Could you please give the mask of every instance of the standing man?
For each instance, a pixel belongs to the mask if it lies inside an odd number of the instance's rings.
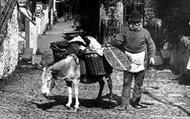
[[[145,68],[147,67],[147,63],[155,64],[154,63],[154,57],[156,52],[156,48],[154,43],[151,37],[149,32],[144,28],[142,26],[142,18],[140,12],[136,10],[132,11],[128,26],[124,26],[121,30],[121,32],[116,38],[116,40],[110,42],[110,44],[117,47],[123,51],[129,58],[131,62],[131,69],[127,71],[124,71],[123,84],[122,97],[121,102],[121,106],[117,107],[117,110],[125,110],[131,108],[130,103],[130,99],[131,85],[134,78],[134,89],[133,93],[132,106],[137,109],[145,108],[145,106],[139,103],[141,98],[142,89],[140,88],[142,87],[145,74]]]

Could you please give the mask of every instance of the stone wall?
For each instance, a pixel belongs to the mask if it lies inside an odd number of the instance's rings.
[[[17,12],[18,12],[16,7],[13,11],[12,17],[9,20],[7,24],[6,34],[4,38],[3,37],[3,42],[0,47],[0,78],[2,78],[6,76],[14,71],[18,61],[18,42],[20,38],[18,34],[19,34],[18,27]]]
[[[103,32],[103,36],[104,36],[103,40],[103,44],[115,37],[120,31],[120,29],[123,24],[123,3],[121,2],[117,2],[115,5],[105,6],[102,4],[100,8],[100,19],[102,23],[101,25],[103,25],[100,27],[103,27],[101,32]]]

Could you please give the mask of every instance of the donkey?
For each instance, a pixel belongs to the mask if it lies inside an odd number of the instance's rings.
[[[79,84],[81,80],[81,76],[79,59],[76,54],[73,53],[69,55],[64,59],[63,59],[56,63],[48,67],[43,69],[42,78],[42,94],[45,96],[49,96],[50,93],[53,88],[54,88],[56,79],[61,80],[65,80],[68,88],[68,102],[66,105],[66,107],[70,108],[72,103],[72,84],[74,84],[75,96],[75,100],[74,111],[77,111],[79,107],[79,101],[78,97],[79,91]],[[112,100],[112,85],[111,74],[107,74],[103,76],[91,76],[86,78],[91,78],[90,82],[87,83],[89,84],[98,82],[100,86],[99,92],[97,98],[95,99],[101,99],[101,97],[104,86],[105,83],[103,79],[104,77],[107,78],[109,90],[109,99]],[[83,81],[82,83],[84,83]]]

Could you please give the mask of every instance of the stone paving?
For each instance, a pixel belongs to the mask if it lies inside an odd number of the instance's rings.
[[[143,92],[147,93],[143,96],[143,100],[145,104],[150,104],[151,109],[156,111],[159,112],[163,111],[163,113],[167,113],[167,111],[156,109],[158,105],[159,106],[164,108],[164,106],[169,106],[169,108],[165,110],[170,110],[172,106],[176,111],[176,115],[178,115],[177,112],[181,112],[185,115],[189,115],[190,113],[190,107],[189,109],[190,103],[190,96],[189,98],[190,90],[190,86],[186,86],[180,85],[179,86],[178,81],[174,80],[179,76],[173,74],[170,70],[164,69],[166,70],[158,70],[154,72],[156,72],[153,77],[151,71],[147,71],[147,74],[145,80],[144,87],[145,91]],[[49,41],[48,40],[52,41],[50,37],[57,37],[53,40],[61,40],[57,34],[62,35],[62,33],[68,31],[72,31],[72,22],[65,23],[64,22],[57,24],[54,26],[55,30],[53,31],[47,32],[47,40],[44,41]],[[122,73],[116,71],[116,75],[113,76],[113,89],[115,95],[116,93],[117,96],[121,96],[122,82]],[[94,88],[94,86],[89,86],[89,88]],[[155,89],[154,87],[159,87],[159,89]],[[87,94],[87,98],[89,95],[91,94]],[[163,115],[158,115],[161,116]]]
[[[76,113],[72,112],[72,110],[67,110],[65,106],[67,99],[67,89],[65,83],[58,80],[56,83],[56,87],[53,89],[52,94],[53,100],[48,100],[43,97],[40,93],[41,85],[41,75],[42,71],[34,68],[22,68],[20,67],[11,75],[5,79],[0,80],[0,119],[117,119],[115,118],[122,119],[190,119],[190,86],[179,85],[178,80],[174,80],[179,76],[174,74],[168,69],[158,70],[155,71],[154,74],[149,70],[148,70],[145,78],[143,94],[141,102],[149,106],[149,108],[145,109],[138,110],[134,110],[130,112],[122,111],[117,111],[113,108],[117,106],[117,104],[110,102],[105,98],[102,102],[97,102],[93,99],[97,97],[99,86],[97,83],[88,85],[84,84],[80,84],[79,90],[80,106],[80,110]],[[71,22],[63,23],[65,22],[60,22],[54,26],[53,30],[49,31],[44,35],[39,37],[38,44],[39,52],[43,53],[43,55],[47,55],[52,58],[52,53],[49,47],[49,43],[56,41],[64,40],[61,34],[69,30],[73,30],[72,27]],[[114,98],[117,103],[120,103],[121,98],[122,82],[122,72],[114,71],[112,75]],[[106,97],[108,90],[108,88],[106,84],[103,93],[103,97]],[[49,61],[49,58],[44,59]]]

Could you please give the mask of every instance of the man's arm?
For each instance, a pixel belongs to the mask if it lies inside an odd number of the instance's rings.
[[[147,48],[149,56],[148,58],[150,59],[150,63],[154,64],[155,62],[154,57],[155,59],[156,51],[156,47],[154,41],[153,41],[149,32],[147,32],[146,42],[147,44]]]

